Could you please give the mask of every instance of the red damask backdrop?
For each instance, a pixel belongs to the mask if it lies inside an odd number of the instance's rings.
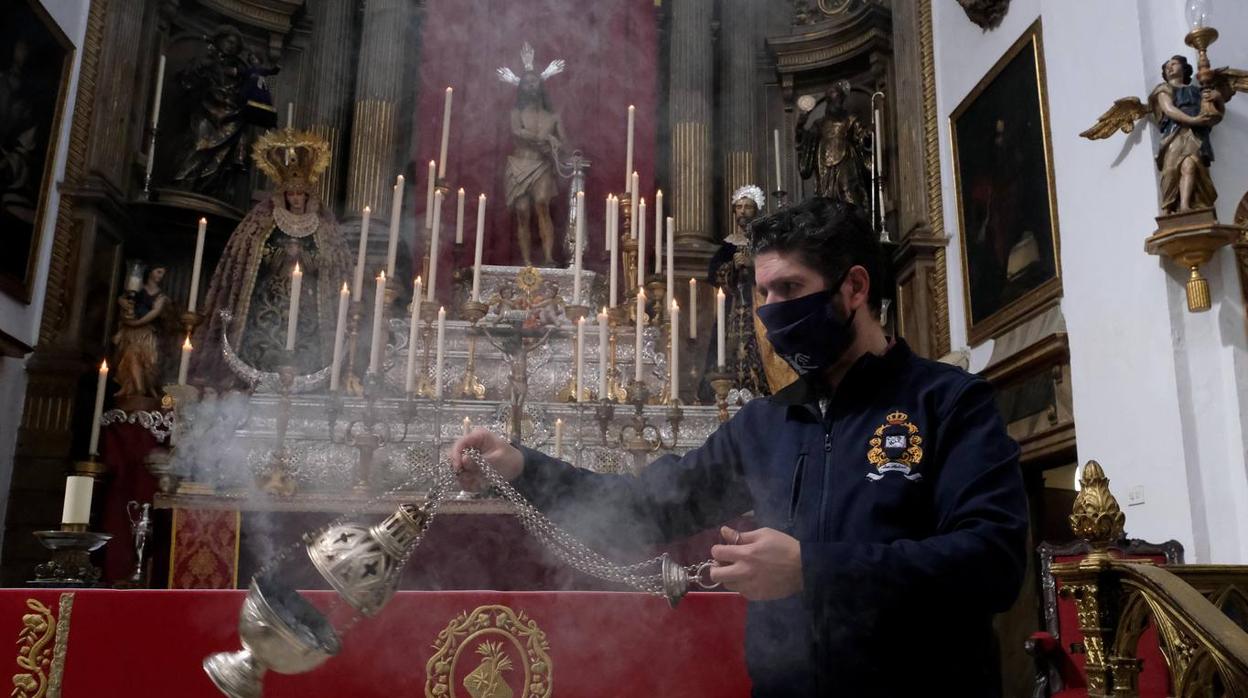
[[[488,204],[484,261],[488,264],[518,264],[520,257],[514,241],[514,226],[504,206],[502,175],[506,158],[512,149],[508,114],[515,101],[516,88],[498,80],[495,69],[505,65],[521,73],[520,49],[526,40],[535,48],[535,68],[539,71],[555,58],[567,60],[566,71],[544,82],[552,107],[561,114],[568,152],[579,148],[592,163],[587,176],[587,267],[601,269],[605,196],[623,190],[625,174],[627,106],[637,106],[634,167],[640,174],[643,193],[653,190],[658,110],[658,9],[654,0],[612,0],[590,3],[577,0],[523,0],[505,3],[463,2],[459,0],[429,0],[424,13],[412,167],[418,176],[407,197],[417,216],[416,269],[425,252],[424,219],[427,162],[438,157],[445,86],[455,87],[446,176],[453,192],[443,206],[439,284],[441,298],[449,297],[455,213],[454,189],[466,189],[465,261],[471,263],[477,194],[486,193]],[[567,218],[567,180],[561,180],[561,195],[552,207],[558,239],[562,240]]]

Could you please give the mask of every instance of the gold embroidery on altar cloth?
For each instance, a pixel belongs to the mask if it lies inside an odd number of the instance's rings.
[[[69,621],[72,610],[73,593],[63,593],[60,597],[59,611],[60,619],[46,606],[37,599],[29,598],[26,602],[27,610],[32,611],[21,616],[22,625],[17,638],[18,652],[16,663],[20,671],[12,676],[13,687],[12,698],[59,698],[60,689],[68,638]]]
[[[504,605],[488,605],[460,614],[439,634],[433,646],[436,651],[427,664],[425,698],[549,698],[553,689],[553,671],[546,634],[523,612],[518,613]]]

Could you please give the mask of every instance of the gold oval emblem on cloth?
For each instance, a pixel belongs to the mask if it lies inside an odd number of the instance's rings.
[[[426,664],[425,698],[549,698],[553,688],[553,671],[546,634],[523,612],[518,613],[504,605],[487,605],[459,615],[440,633],[434,645],[435,653]]]

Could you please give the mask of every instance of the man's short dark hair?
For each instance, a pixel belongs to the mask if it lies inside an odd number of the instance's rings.
[[[869,304],[872,309],[880,310],[884,279],[881,247],[878,238],[859,207],[834,199],[815,197],[754,221],[750,227],[752,252],[756,255],[768,251],[793,254],[805,265],[819,272],[830,286],[841,279],[848,269],[856,265],[864,267],[870,279]]]

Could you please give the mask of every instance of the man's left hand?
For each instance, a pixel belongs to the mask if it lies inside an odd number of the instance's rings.
[[[717,564],[708,571],[713,582],[721,582],[725,588],[739,593],[753,601],[763,601],[784,598],[800,592],[803,587],[800,541],[771,527],[742,533],[726,526],[721,528],[721,534],[728,543],[712,546],[711,555]]]

